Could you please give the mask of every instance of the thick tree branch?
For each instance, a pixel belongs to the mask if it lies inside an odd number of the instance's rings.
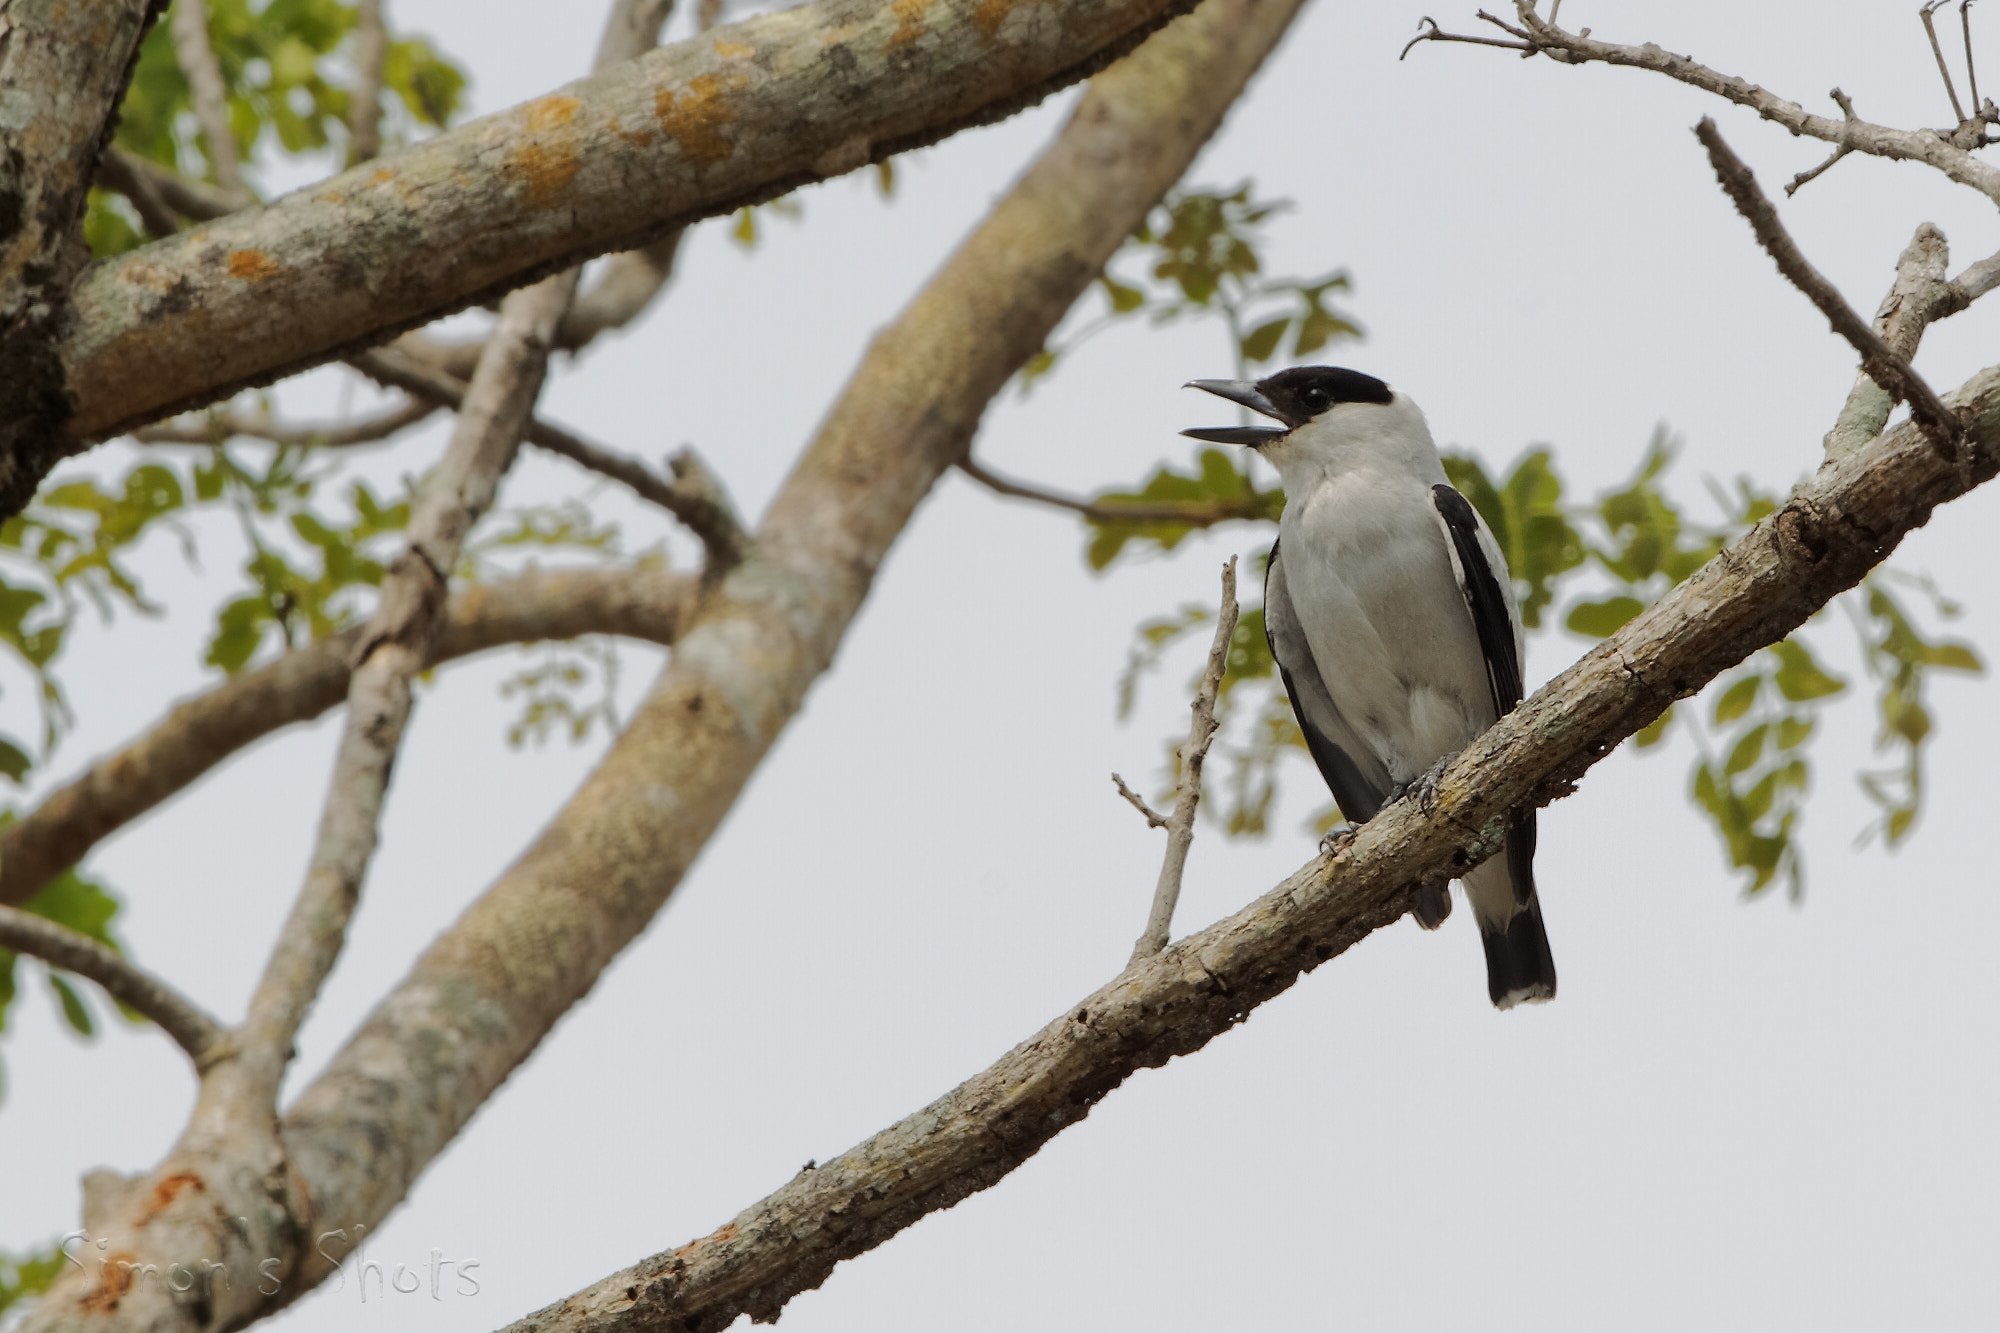
[[[49,4],[39,0],[0,0],[0,520],[19,512],[53,463],[74,447],[70,430],[80,382],[61,356],[61,342],[71,315],[70,284],[87,255],[77,231],[107,128],[126,87],[141,39],[162,0],[107,0],[93,4]]]
[[[1217,728],[1214,711],[1239,613],[1236,595],[1236,557],[1232,556],[1223,568],[1222,593],[1217,626],[1204,672],[1191,707],[1190,732],[1180,751],[1180,770],[1175,808],[1164,823],[1169,837],[1146,927],[1134,945],[1133,962],[1157,953],[1167,946],[1192,837],[1201,791],[1201,775],[1207,751]]]
[[[690,224],[1005,116],[1099,69],[1189,4],[1191,0],[1065,0],[1064,4],[1018,7],[1015,0],[934,0],[913,20],[891,6],[824,0],[724,27],[378,159],[328,181],[95,265],[74,287],[77,317],[60,347],[65,374],[79,397],[69,432],[72,448],[334,359],[598,254],[632,248]]]
[[[1583,773],[1664,709],[1764,645],[1776,642],[1886,557],[1933,509],[2000,471],[2000,367],[1981,372],[1958,395],[1968,412],[1971,479],[1939,456],[1913,423],[1822,469],[1774,515],[1488,730],[1444,768],[1427,814],[1412,800],[1397,801],[1358,829],[1335,859],[1316,859],[1239,913],[1140,960],[976,1076],[928,1106],[830,1161],[818,1163],[711,1234],[643,1261],[509,1326],[509,1333],[714,1333],[745,1313],[768,1323],[799,1293],[820,1285],[840,1261],[864,1253],[920,1219],[994,1185],[1136,1072],[1199,1049],[1315,968],[1406,912],[1426,879],[1460,872],[1498,848],[1507,811],[1565,795]]]
[[[189,86],[192,106],[218,187],[226,194],[248,198],[240,179],[238,153],[232,127],[223,72],[209,38],[207,0],[174,0],[169,9],[169,25],[177,62]]]
[[[1237,500],[1162,503],[1086,500],[1006,478],[994,473],[969,456],[957,461],[958,469],[969,478],[1000,495],[1027,500],[1072,512],[1094,522],[1165,522],[1203,528],[1232,520],[1271,521],[1278,515],[1272,495],[1255,491]]]
[[[156,1023],[202,1069],[223,1050],[228,1035],[212,1018],[171,987],[96,940],[46,918],[10,906],[0,905],[0,947],[30,956],[93,981],[115,999]]]
[[[345,700],[353,659],[363,631],[358,627],[287,653],[176,706],[151,730],[97,762],[0,833],[0,903],[24,903],[106,837],[191,785],[227,758],[281,728],[314,719]],[[645,568],[539,571],[458,591],[446,602],[440,631],[425,664],[426,669],[501,646],[606,633],[671,646],[692,607],[698,581],[663,569]]]
[[[1955,456],[1962,425],[1919,374],[1860,317],[1826,278],[1804,258],[1759,187],[1750,169],[1733,153],[1710,118],[1704,117],[1694,131],[1705,147],[1720,184],[1752,227],[1754,235],[1782,272],[1828,319],[1833,329],[1860,353],[1864,371],[1892,396],[1909,402],[1912,412],[1947,456]]]

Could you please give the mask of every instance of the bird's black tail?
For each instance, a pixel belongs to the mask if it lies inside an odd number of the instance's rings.
[[[1465,876],[1468,900],[1481,932],[1488,972],[1489,995],[1496,1008],[1507,1009],[1524,1002],[1542,1002],[1553,998],[1556,992],[1556,972],[1533,881],[1528,856],[1502,854],[1495,856]],[[1527,880],[1525,885],[1516,885],[1517,877]],[[1519,834],[1509,833],[1510,845]]]

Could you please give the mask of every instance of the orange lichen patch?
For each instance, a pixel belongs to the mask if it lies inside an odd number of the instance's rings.
[[[391,170],[385,167],[377,169],[370,178],[370,184],[379,186],[385,184],[394,179],[395,173]]]
[[[228,270],[231,277],[253,281],[272,277],[280,272],[280,265],[263,250],[232,250],[228,256]]]
[[[100,1282],[81,1301],[82,1311],[92,1314],[104,1314],[116,1310],[120,1300],[131,1288],[137,1268],[135,1254],[121,1251],[106,1257],[100,1265]]]
[[[619,119],[614,116],[608,122],[609,130],[622,139],[639,147],[649,146],[656,136],[651,129],[626,130]]]
[[[923,19],[929,7],[929,0],[892,0],[892,11],[899,21],[899,26],[884,48],[884,54],[893,52],[916,40],[924,30]]]
[[[1002,24],[1015,7],[1017,0],[983,0],[972,16],[973,25],[987,38],[995,38]]]
[[[183,1171],[163,1179],[155,1185],[153,1192],[153,1206],[156,1212],[164,1210],[185,1190],[190,1187],[198,1191],[205,1191],[205,1184],[198,1174],[188,1171]]]
[[[564,95],[550,95],[530,103],[526,109],[528,129],[532,132],[542,132],[570,124],[580,104],[576,97]]]
[[[746,58],[755,55],[755,47],[718,37],[714,41],[714,48],[717,54],[727,59]]]
[[[507,165],[523,177],[526,184],[525,198],[529,207],[539,209],[553,203],[580,169],[580,161],[574,152],[537,143],[529,143],[522,146],[508,156]]]
[[[738,1226],[733,1222],[727,1224],[708,1236],[686,1243],[674,1251],[676,1257],[683,1256],[701,1245],[726,1243],[738,1234]]]
[[[663,130],[675,140],[686,157],[697,165],[705,166],[726,159],[733,151],[733,144],[720,133],[721,127],[732,122],[734,117],[725,100],[723,79],[715,75],[701,75],[692,80],[683,92],[660,88],[655,95],[655,110]]]

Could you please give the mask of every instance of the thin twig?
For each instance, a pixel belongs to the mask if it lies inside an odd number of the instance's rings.
[[[204,140],[217,184],[226,192],[243,195],[236,144],[231,123],[226,86],[219,63],[209,39],[206,0],[175,0],[170,10],[170,30],[176,58],[190,89],[192,107]]]
[[[1931,44],[1940,74],[1945,84],[1954,114],[1955,122],[1961,126],[1965,123],[1966,117],[1958,99],[1931,16],[1933,10],[1945,4],[1949,0],[1929,0],[1920,9],[1919,14]]]
[[[124,195],[138,214],[146,234],[156,239],[171,235],[179,229],[180,219],[172,209],[152,175],[136,168],[138,159],[113,146],[108,145],[100,155],[94,177],[95,184]]]
[[[1788,197],[1793,195],[1803,186],[1824,173],[1853,150],[1850,144],[1842,142],[1829,157],[1818,166],[1808,171],[1798,173],[1784,189]],[[1851,100],[1840,88],[1836,87],[1830,91],[1830,97],[1839,105],[1850,124],[1857,119]]]
[[[1166,828],[1169,821],[1152,810],[1145,800],[1129,787],[1118,773],[1114,772],[1111,776],[1116,788],[1123,798],[1142,814],[1151,828]]]
[[[1420,19],[1420,32],[1408,42],[1399,55],[1399,61],[1407,57],[1409,51],[1419,44],[1428,41],[1447,43],[1459,43],[1492,46],[1522,51],[1527,54],[1533,54],[1536,48],[1529,42],[1450,33],[1442,30],[1433,18],[1426,16]]]
[[[1720,184],[1752,226],[1754,234],[1786,278],[1807,295],[1862,358],[1863,369],[1890,394],[1909,403],[1914,416],[1941,452],[1955,460],[1962,427],[1957,415],[1941,401],[1927,383],[1845,301],[1835,288],[1804,258],[1748,169],[1725,143],[1711,118],[1704,117],[1694,131],[1706,148]]]
[[[96,940],[46,918],[11,906],[0,905],[0,947],[35,957],[56,968],[69,971],[97,983],[116,1000],[152,1020],[192,1058],[199,1070],[223,1050],[228,1037],[221,1025],[176,990]]]
[[[303,448],[343,448],[378,442],[436,414],[444,405],[434,400],[413,396],[402,405],[367,420],[337,425],[287,424],[263,412],[253,414],[218,409],[184,420],[186,425],[171,421],[136,429],[128,437],[143,444],[179,444],[214,445],[239,437],[248,437],[281,446]]]
[[[1073,512],[1095,522],[1160,522],[1181,523],[1193,527],[1205,527],[1232,520],[1274,519],[1273,495],[1253,490],[1246,499],[1232,501],[1157,503],[1085,500],[999,476],[967,456],[956,465],[969,478],[1000,495],[1023,499]]]
[[[157,223],[163,236],[178,230],[180,219],[204,221],[222,217],[251,203],[247,194],[228,194],[207,183],[194,180],[110,144],[100,156],[96,182],[128,196],[151,231]],[[161,213],[157,218],[147,216],[148,204],[163,206],[179,217]]]
[[[381,97],[387,46],[386,26],[382,9],[383,0],[357,0],[355,19],[355,81],[350,93],[349,146],[347,163],[350,167],[375,157],[380,151]]]
[[[1236,557],[1232,556],[1223,568],[1221,605],[1215,634],[1201,683],[1193,702],[1190,732],[1181,752],[1181,771],[1174,811],[1165,822],[1168,842],[1146,928],[1135,944],[1131,961],[1136,963],[1164,949],[1170,937],[1172,919],[1178,899],[1201,792],[1201,772],[1210,743],[1217,728],[1214,711],[1240,609],[1235,596]]]
[[[676,476],[670,482],[635,460],[585,440],[564,429],[531,416],[522,437],[530,443],[616,481],[670,513],[701,540],[709,556],[711,577],[741,562],[751,542],[714,479],[688,449],[669,462]],[[447,374],[389,347],[352,356],[348,363],[377,382],[456,410],[465,399],[466,385]]]
[[[1967,65],[1970,95],[1977,116],[1984,112],[1984,107],[1978,91],[1969,21],[1969,9],[1974,0],[1962,0],[1960,8],[1965,57]]]

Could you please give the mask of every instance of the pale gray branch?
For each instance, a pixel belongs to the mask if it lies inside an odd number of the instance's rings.
[[[543,379],[553,331],[575,287],[575,269],[509,295],[462,403],[452,440],[411,513],[406,550],[385,571],[377,609],[359,639],[341,742],[304,886],[274,948],[241,1030],[240,1089],[225,1094],[272,1106],[298,1030],[341,949],[379,834],[380,814],[412,701],[412,684],[432,652],[445,593],[445,578],[456,562],[465,535],[492,504],[501,477],[511,464]]]
[[[190,88],[191,101],[218,187],[227,194],[247,196],[240,178],[237,146],[233,131],[224,77],[209,38],[207,0],[174,0],[169,9],[169,23],[176,59]]]
[[[193,784],[232,755],[281,728],[314,719],[344,701],[362,629],[358,627],[293,650],[178,705],[144,734],[100,759],[0,832],[0,903],[23,903],[108,836]],[[606,633],[670,646],[691,610],[698,581],[664,568],[632,568],[538,571],[458,590],[447,600],[439,633],[425,662],[426,669],[501,646]]]
[[[1134,945],[1133,963],[1166,948],[1180,891],[1201,793],[1201,771],[1217,726],[1214,711],[1238,618],[1236,587],[1236,557],[1232,556],[1223,568],[1220,609],[1216,629],[1201,681],[1191,706],[1191,728],[1180,753],[1180,771],[1175,808],[1166,821],[1167,845],[1146,927]]]
[[[6,905],[0,905],[0,946],[94,981],[115,999],[153,1021],[190,1056],[198,1068],[205,1068],[224,1048],[227,1037],[220,1025],[176,990],[96,940],[46,918]]]
[[[1956,456],[1962,424],[1904,357],[1891,348],[1846,302],[1834,286],[1804,258],[1748,169],[1722,139],[1712,119],[1704,117],[1694,131],[1706,148],[1720,184],[1750,224],[1757,239],[1777,265],[1781,273],[1819,308],[1833,327],[1861,355],[1864,371],[1890,394],[1908,402],[1915,417],[1947,456]]]
[[[355,81],[350,91],[349,144],[347,163],[350,167],[374,158],[380,151],[381,100],[387,45],[387,32],[383,12],[383,0],[357,0],[355,14]]]

